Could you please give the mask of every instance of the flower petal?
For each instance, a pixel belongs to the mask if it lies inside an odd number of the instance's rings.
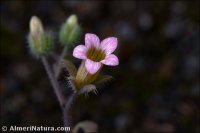
[[[103,60],[100,62],[106,65],[113,66],[117,66],[119,63],[118,57],[113,54],[108,55],[104,60]]]
[[[95,62],[89,59],[87,59],[85,65],[88,72],[93,75],[94,74],[98,71],[101,66],[101,63],[99,62]]]
[[[85,44],[87,48],[89,48],[93,47],[98,48],[100,44],[100,40],[98,36],[94,34],[88,33],[85,35]]]
[[[80,59],[86,59],[86,57],[87,47],[84,45],[79,45],[75,47],[73,51],[73,56]]]
[[[116,37],[111,37],[104,39],[101,43],[100,45],[101,49],[101,50],[105,51],[106,55],[108,55],[112,53],[117,47],[117,45],[118,41]]]

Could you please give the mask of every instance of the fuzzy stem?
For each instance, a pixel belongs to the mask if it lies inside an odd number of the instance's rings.
[[[65,57],[67,50],[67,46],[65,46],[62,52],[60,59],[63,59]]]
[[[41,60],[42,58],[42,62],[44,66],[50,81],[52,85],[57,97],[61,107],[65,104],[65,98],[60,87],[58,83],[55,79],[53,74],[47,61],[46,57],[42,57]]]
[[[59,60],[58,61],[58,66],[55,73],[55,76],[57,79],[61,71],[61,65],[63,64],[61,64],[64,57],[65,57],[67,50],[67,46],[65,46],[63,50],[61,55],[60,56]]]
[[[77,96],[77,94],[75,93],[72,94],[66,102],[66,100],[65,96],[64,96],[60,87],[57,80],[55,78],[53,72],[52,72],[48,63],[46,57],[42,57],[42,62],[44,66],[50,81],[52,85],[57,97],[59,102],[62,109],[64,121],[64,126],[66,127],[70,127],[71,129],[72,125],[72,121],[73,119],[72,114],[73,104]]]
[[[59,59],[58,53],[57,55],[54,51],[53,53],[51,53],[52,58],[56,61]]]
[[[73,93],[69,98],[67,102],[63,108],[62,107],[63,111],[64,125],[66,127],[73,127],[73,113],[72,115],[73,111],[73,105],[76,99],[77,95],[76,93]]]

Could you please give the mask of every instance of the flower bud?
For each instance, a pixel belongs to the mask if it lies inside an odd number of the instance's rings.
[[[44,56],[48,55],[51,50],[52,50],[53,46],[53,42],[52,37],[50,33],[46,34],[44,32],[41,20],[38,17],[34,16],[33,16],[30,21],[30,32],[28,36],[28,41],[30,49],[32,54],[38,58],[42,56]]]
[[[74,27],[77,23],[77,16],[75,15],[71,15],[67,20],[67,22],[70,27]]]
[[[44,33],[44,32],[41,20],[36,16],[33,16],[30,21],[30,31],[33,36],[37,36],[39,34]]]
[[[70,45],[71,45],[77,42],[78,41],[79,41],[81,33],[81,30],[79,25],[77,21],[77,16],[75,15],[71,15],[61,27],[59,34],[59,39],[61,43],[63,46]]]

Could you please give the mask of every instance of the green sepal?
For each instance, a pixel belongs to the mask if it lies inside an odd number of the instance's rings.
[[[76,77],[77,71],[77,69],[73,63],[67,60],[64,60],[63,58],[62,63],[62,67],[66,68],[69,73],[71,77]]]
[[[81,29],[79,25],[78,24],[73,26],[74,27],[69,26],[68,24],[64,23],[61,27],[59,34],[59,39],[62,45],[64,46],[68,45],[72,45],[76,43],[80,40],[81,33]]]
[[[37,38],[35,37],[30,34],[28,36],[29,47],[32,54],[37,58],[44,56],[46,56],[52,51],[53,47],[53,38],[51,33],[50,32],[46,34],[42,33],[36,37],[39,37]]]

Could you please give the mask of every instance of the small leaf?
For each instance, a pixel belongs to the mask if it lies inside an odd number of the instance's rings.
[[[70,76],[75,77],[76,77],[77,71],[77,69],[73,63],[67,60],[64,60],[63,58],[62,63],[62,67],[67,69],[68,73],[69,71]]]
[[[96,86],[92,84],[87,84],[89,85],[85,85],[83,88],[82,87],[78,93],[79,94],[85,94],[87,96],[89,92],[93,92],[93,93],[97,94],[96,87]]]
[[[102,76],[98,76],[98,77],[94,82],[95,85],[98,86],[106,83],[107,82],[111,81],[113,78],[112,76],[108,75],[104,75]]]

